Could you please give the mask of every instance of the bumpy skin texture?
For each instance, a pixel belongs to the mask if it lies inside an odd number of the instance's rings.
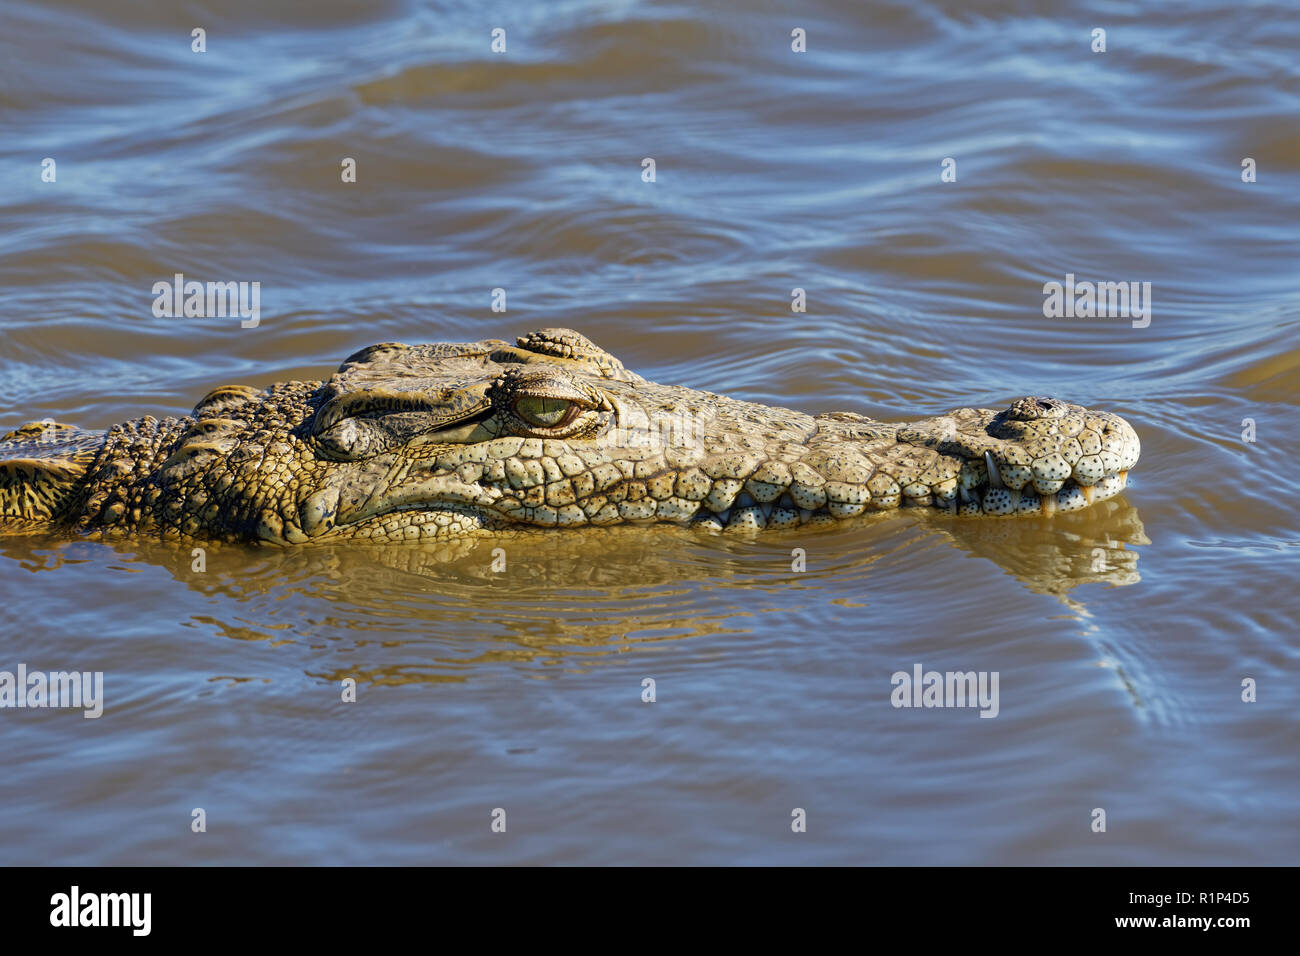
[[[89,534],[256,541],[285,545],[340,538],[398,541],[630,523],[694,523],[713,529],[793,528],[909,506],[936,508],[955,515],[1043,514],[1078,509],[1120,493],[1140,451],[1137,435],[1122,418],[1047,398],[1022,398],[1003,411],[967,408],[909,424],[883,424],[852,413],[808,414],[647,381],[575,331],[546,328],[509,343],[493,340],[467,344],[376,345],[350,356],[327,382],[282,382],[264,390],[227,385],[205,396],[188,419],[139,419],[97,434],[50,423],[31,423],[0,439],[0,530],[60,529]]]

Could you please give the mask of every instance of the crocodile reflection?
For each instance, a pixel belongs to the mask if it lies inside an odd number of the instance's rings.
[[[233,639],[293,643],[316,647],[343,644],[364,654],[340,669],[311,670],[311,676],[333,680],[345,675],[376,683],[463,679],[476,664],[512,659],[590,668],[605,657],[659,642],[713,634],[748,633],[750,615],[770,609],[789,609],[789,591],[824,592],[850,582],[869,610],[876,564],[932,535],[958,550],[983,558],[1033,592],[1053,596],[1075,612],[1087,612],[1077,589],[1086,584],[1125,586],[1139,582],[1137,546],[1150,544],[1137,510],[1120,497],[1076,513],[1004,522],[935,521],[920,511],[890,522],[827,534],[805,529],[743,538],[717,531],[710,535],[672,526],[595,528],[564,535],[540,533],[510,540],[464,537],[399,548],[346,541],[330,547],[273,550],[225,544],[118,542],[107,545],[139,562],[162,567],[201,595],[250,605],[248,614],[214,616],[197,609],[193,620]],[[413,623],[427,619],[464,654],[419,668],[367,666],[363,648],[419,643]],[[70,549],[106,547],[88,542],[60,542],[54,552],[30,537],[0,543],[0,553],[34,571],[58,566]],[[792,550],[807,551],[808,571],[792,571]],[[820,557],[834,552],[834,568],[826,568]]]

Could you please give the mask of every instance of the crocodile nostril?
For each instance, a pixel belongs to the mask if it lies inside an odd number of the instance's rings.
[[[1056,398],[1045,396],[1033,396],[1019,399],[1011,404],[1006,412],[1007,417],[1013,420],[1026,421],[1043,418],[1057,418],[1062,417],[1068,412],[1069,404]]]

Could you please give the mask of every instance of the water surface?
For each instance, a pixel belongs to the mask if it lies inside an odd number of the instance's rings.
[[[380,549],[340,545],[287,552],[213,547],[197,573],[188,547],[24,538],[0,541],[0,668],[103,670],[106,713],[1,710],[0,858],[12,863],[738,863],[1283,864],[1297,861],[1297,561],[1300,203],[1300,15],[1289,5],[1199,1],[1140,14],[1129,5],[984,4],[564,3],[106,3],[11,0],[0,33],[0,428],[47,417],[95,429],[138,416],[184,414],[215,384],[323,377],[347,354],[374,341],[468,341],[559,325],[577,328],[648,377],[810,411],[851,410],[893,421],[1044,393],[1122,413],[1140,432],[1144,454],[1122,499],[1056,520],[954,521],[912,513],[756,539],[662,528],[572,532],[506,548],[507,572],[493,572],[492,543]],[[890,674],[923,668],[999,672],[1000,711],[892,708]],[[202,281],[260,281],[261,319],[154,317],[152,285],[178,273]],[[1151,282],[1152,320],[1044,317],[1043,283],[1078,279]],[[791,809],[807,810],[807,833],[791,833]],[[1107,29],[1107,52],[1091,52],[1093,27]],[[507,833],[490,831],[493,808],[507,810]],[[1091,832],[1093,808],[1107,810],[1107,832]],[[359,682],[355,704],[339,698],[346,677]],[[207,52],[191,52],[193,28],[206,29]],[[494,27],[506,29],[506,53],[490,51]],[[357,182],[340,181],[343,158],[356,160]],[[795,27],[807,31],[807,53],[790,50]],[[805,290],[807,313],[791,312],[792,289]]]

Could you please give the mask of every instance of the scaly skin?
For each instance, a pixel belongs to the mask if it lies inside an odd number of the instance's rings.
[[[1139,455],[1139,439],[1123,418],[1046,398],[1022,398],[1003,411],[966,408],[909,424],[885,424],[851,413],[807,414],[644,380],[575,331],[548,328],[520,338],[515,346],[496,340],[460,345],[376,345],[350,356],[328,382],[282,382],[264,390],[228,385],[205,396],[189,418],[139,419],[98,434],[51,423],[31,423],[0,439],[0,531],[62,530],[84,534],[259,541],[285,546],[338,538],[392,541],[498,534],[528,529],[659,522],[692,523],[712,529],[793,528],[909,506],[936,508],[955,515],[1052,514],[1116,496]]]

